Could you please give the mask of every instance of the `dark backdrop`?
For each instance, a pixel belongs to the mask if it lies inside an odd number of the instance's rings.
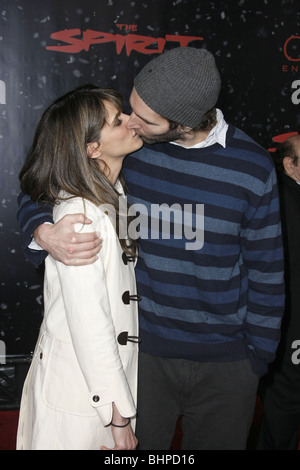
[[[189,45],[210,50],[215,56],[223,81],[219,105],[228,121],[241,128],[266,148],[274,148],[277,142],[299,129],[300,74],[299,70],[300,46],[299,14],[296,0],[240,0],[234,1],[176,0],[0,0],[0,186],[1,190],[0,207],[1,284],[0,301],[0,340],[5,341],[7,354],[28,354],[33,349],[43,312],[42,297],[42,269],[37,270],[25,261],[21,247],[21,237],[16,218],[16,199],[19,191],[18,174],[30,145],[35,127],[44,108],[60,95],[86,82],[118,88],[125,97],[125,110],[129,112],[128,101],[134,75],[152,57],[172,47]]]

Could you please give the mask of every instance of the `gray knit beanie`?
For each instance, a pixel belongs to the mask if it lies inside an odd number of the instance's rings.
[[[157,113],[166,118],[174,121],[182,125],[194,128],[200,124],[205,113],[215,106],[219,95],[221,84],[221,79],[212,54],[204,49],[198,49],[191,47],[180,47],[168,51],[156,57],[146,64],[136,77],[134,81],[134,85],[138,94],[147,105]]]

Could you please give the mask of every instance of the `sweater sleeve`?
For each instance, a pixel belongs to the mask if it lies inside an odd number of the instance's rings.
[[[249,211],[242,232],[242,241],[243,259],[248,271],[248,296],[247,329],[247,341],[250,359],[254,369],[260,377],[267,371],[267,364],[274,360],[280,337],[281,322],[284,310],[284,259],[282,242],[280,213],[276,174],[274,169],[270,175],[265,185],[263,194],[260,195],[256,208],[252,207]]]
[[[38,250],[30,249],[29,246],[32,240],[34,230],[40,225],[47,222],[53,223],[52,211],[50,206],[40,203],[33,202],[27,194],[20,193],[17,200],[18,204],[17,219],[22,232],[22,245],[26,259],[32,263],[37,268],[45,259],[47,255],[47,252],[43,250]]]

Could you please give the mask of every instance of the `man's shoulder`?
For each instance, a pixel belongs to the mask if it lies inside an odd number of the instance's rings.
[[[229,127],[228,137],[227,141],[228,145],[233,146],[240,148],[244,148],[244,149],[249,151],[249,152],[262,154],[270,158],[270,156],[267,150],[251,136],[243,130],[230,124]]]
[[[274,163],[272,158],[269,152],[264,147],[248,134],[243,130],[232,125],[230,125],[226,144],[226,148],[224,150],[225,153],[230,153],[238,159],[242,159],[245,164],[253,165],[258,166],[265,169],[269,171],[274,171]]]

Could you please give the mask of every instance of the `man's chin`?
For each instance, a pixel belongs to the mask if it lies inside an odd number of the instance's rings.
[[[142,136],[141,137],[144,143],[151,144],[157,143],[157,140],[153,138],[150,138]]]
[[[152,137],[140,136],[144,142],[145,143],[150,144],[163,143],[170,142],[170,141],[167,136],[154,136]]]
[[[185,140],[185,134],[182,130],[174,129],[175,130],[170,130],[163,134],[159,135],[150,136],[146,136],[140,135],[140,136],[144,142],[148,144],[163,143],[171,142],[179,140]]]

